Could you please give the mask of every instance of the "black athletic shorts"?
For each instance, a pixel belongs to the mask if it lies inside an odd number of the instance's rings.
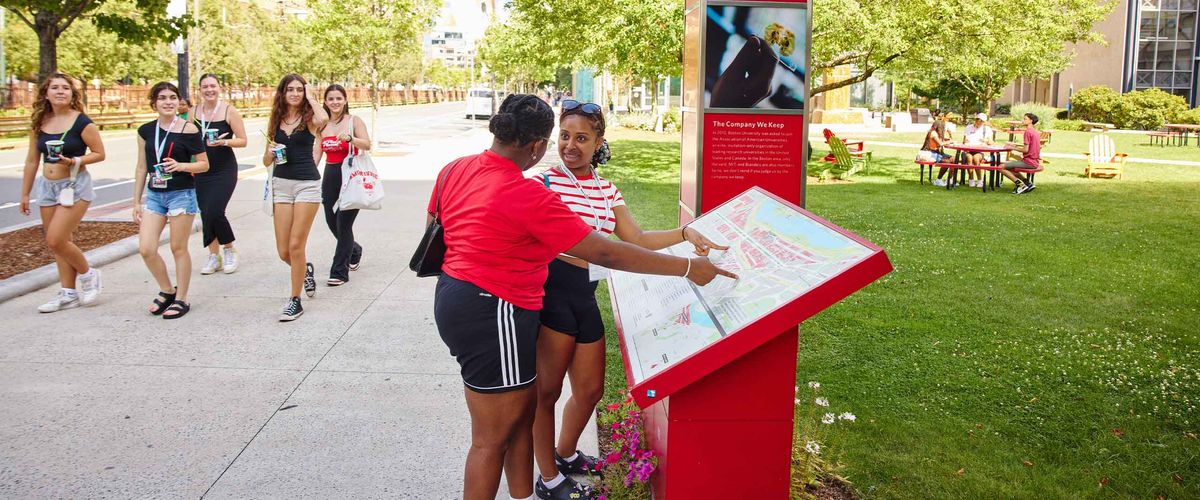
[[[604,338],[605,328],[595,297],[598,282],[589,281],[589,271],[555,258],[549,265],[549,273],[544,289],[543,309],[540,314],[541,324],[553,330],[573,336],[579,344],[593,343]]]
[[[460,365],[464,384],[475,392],[486,393],[505,392],[525,388],[536,380],[535,354],[538,331],[538,312],[519,308],[470,283],[441,274],[435,291],[434,314],[440,336]]]

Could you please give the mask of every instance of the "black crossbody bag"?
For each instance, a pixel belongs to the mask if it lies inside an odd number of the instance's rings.
[[[435,195],[435,213],[409,263],[409,268],[419,277],[430,277],[442,275],[442,267],[447,249],[444,239],[444,232],[440,217],[440,195],[443,182],[450,172],[457,164],[456,162],[442,174],[437,183]]]

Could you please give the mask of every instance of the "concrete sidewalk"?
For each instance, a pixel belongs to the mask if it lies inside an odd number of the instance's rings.
[[[417,279],[406,264],[423,230],[424,210],[436,171],[454,157],[482,151],[491,141],[485,130],[426,144],[407,156],[375,158],[386,181],[387,197],[384,210],[359,214],[355,235],[365,249],[362,267],[342,288],[324,286],[335,242],[319,213],[307,249],[318,274],[317,297],[305,300],[305,315],[291,324],[276,321],[289,289],[286,268],[276,256],[271,219],[259,212],[263,175],[241,181],[229,208],[242,264],[235,274],[198,275],[204,254],[193,234],[192,313],[179,321],[165,321],[144,312],[157,289],[138,255],[103,267],[105,288],[99,304],[44,316],[34,309],[56,292],[52,287],[0,304],[0,401],[0,498],[460,498],[463,460],[469,444],[469,424],[458,367],[439,338],[432,317],[433,279]],[[596,452],[594,426],[582,442],[585,450]]]

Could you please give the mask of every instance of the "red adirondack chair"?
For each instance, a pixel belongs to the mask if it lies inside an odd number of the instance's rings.
[[[862,157],[864,153],[864,141],[860,140],[843,140],[843,142],[847,148],[851,156],[858,157]],[[831,137],[835,137],[835,135],[830,129],[826,128],[823,131],[825,142],[828,146]],[[826,162],[835,163],[836,161],[832,152],[831,152],[821,159]]]

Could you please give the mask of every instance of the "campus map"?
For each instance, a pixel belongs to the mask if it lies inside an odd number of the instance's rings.
[[[689,224],[717,243],[730,246],[730,250],[709,254],[716,264],[739,275],[738,281],[720,276],[705,287],[698,287],[681,277],[654,276],[612,271],[609,285],[616,297],[635,382],[639,382],[753,322],[856,264],[873,253],[870,249],[756,190],[750,190]],[[677,256],[693,256],[691,244],[684,243],[662,250]]]

